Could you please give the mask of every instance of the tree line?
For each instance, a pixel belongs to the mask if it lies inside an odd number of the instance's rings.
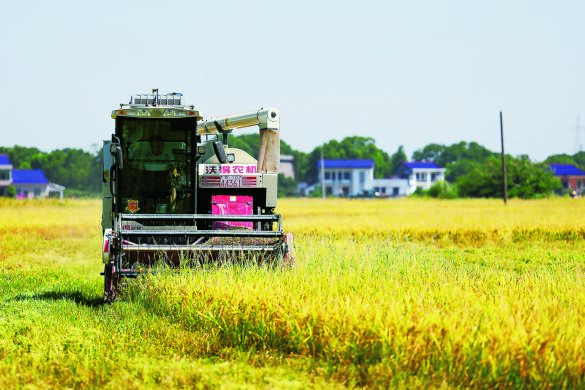
[[[501,154],[497,152],[493,152],[476,142],[460,142],[450,145],[430,144],[414,152],[412,158],[417,161],[433,161],[438,165],[446,168],[446,184],[437,184],[435,188],[429,191],[431,196],[462,197],[503,198],[503,181]],[[516,156],[506,155],[508,196],[512,198],[532,199],[547,196],[556,191],[561,191],[562,185],[559,179],[555,177],[549,167],[548,163],[568,163],[568,161],[562,161],[552,155],[541,163],[531,161],[527,155]],[[581,167],[576,161],[569,161],[576,166]]]
[[[502,197],[502,175],[500,155],[475,142],[460,142],[449,145],[429,144],[413,152],[410,161],[431,161],[446,169],[446,181],[421,195],[443,197]],[[33,147],[16,146],[12,147],[0,147],[0,154],[7,154],[15,169],[42,169],[48,180],[66,186],[66,196],[99,196],[102,186],[102,151],[89,152],[81,149],[68,148],[45,152]],[[279,176],[279,196],[295,195],[298,182],[318,183],[317,165],[322,153],[325,159],[369,159],[374,161],[374,177],[379,178],[392,177],[403,162],[410,160],[401,145],[394,153],[389,153],[378,147],[373,137],[354,136],[336,140],[331,140],[309,152],[298,151],[281,139],[281,155],[293,155],[295,162],[295,180]],[[573,155],[557,154],[550,156],[542,163],[531,161],[528,156],[506,156],[508,172],[508,193],[510,197],[535,198],[561,191],[563,186],[548,168],[548,163],[572,164],[581,169],[585,169],[585,151]],[[258,156],[259,138],[257,134],[231,135],[228,146],[242,149],[254,156]]]

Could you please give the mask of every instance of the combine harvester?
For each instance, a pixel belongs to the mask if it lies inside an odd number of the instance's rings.
[[[104,141],[103,200],[102,225],[103,229],[104,297],[106,301],[114,301],[121,278],[136,277],[157,262],[172,266],[231,261],[247,258],[274,263],[293,264],[294,258],[292,234],[283,231],[281,214],[274,214],[277,200],[277,178],[280,156],[280,118],[277,109],[263,109],[253,112],[204,120],[193,106],[184,105],[182,94],[176,93],[160,95],[156,89],[152,94],[138,95],[112,112],[116,127],[111,141]],[[233,129],[258,126],[260,133],[259,155],[257,160],[244,151],[228,147],[228,136]]]

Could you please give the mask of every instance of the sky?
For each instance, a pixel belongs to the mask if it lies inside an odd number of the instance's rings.
[[[45,151],[69,147],[95,151],[114,129],[110,112],[135,94],[158,88],[160,92],[179,92],[206,117],[253,111],[263,107],[277,107],[281,114],[281,138],[295,148],[306,152],[330,140],[353,136],[373,137],[379,147],[393,154],[402,144],[408,155],[430,143],[450,144],[462,141],[476,141],[494,151],[500,151],[499,111],[503,112],[506,151],[514,155],[527,154],[537,162],[554,153],[575,153],[580,147],[578,134],[585,144],[585,2],[577,0],[544,1],[540,0],[348,1],[152,1],[21,1],[6,1],[0,14],[0,115],[0,146],[33,146]],[[579,117],[583,129],[576,131]]]

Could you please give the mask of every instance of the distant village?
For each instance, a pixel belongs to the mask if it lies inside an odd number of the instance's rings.
[[[354,197],[403,197],[413,194],[417,189],[428,190],[435,182],[445,181],[445,169],[431,162],[403,162],[393,177],[378,179],[374,178],[375,165],[373,160],[367,159],[352,159],[340,160],[324,159],[318,162],[319,181],[313,184],[305,183],[300,183],[298,187],[298,193],[302,196],[310,195],[316,188],[324,188],[325,196]],[[281,163],[281,172],[286,176],[291,174],[290,160],[283,156]]]
[[[298,195],[307,196],[320,187],[325,188],[325,196],[352,197],[376,197],[383,198],[390,197],[394,198],[408,196],[417,192],[429,190],[434,184],[445,181],[445,168],[439,166],[432,162],[419,161],[403,162],[393,176],[386,178],[378,179],[374,178],[374,161],[367,159],[354,159],[338,160],[325,159],[318,162],[319,181],[315,183],[300,183],[298,187]],[[548,165],[554,176],[560,179],[563,189],[580,196],[585,188],[585,172],[571,164],[548,163]],[[294,179],[294,160],[292,156],[281,156],[281,174]]]
[[[300,196],[310,196],[316,191],[325,191],[325,196],[332,197],[377,198],[396,198],[409,196],[418,192],[427,191],[435,184],[445,181],[445,168],[429,161],[403,161],[391,177],[383,178],[374,178],[375,162],[370,159],[324,159],[317,161],[317,180],[312,182],[298,182],[293,195]],[[0,154],[0,196],[8,196],[20,199],[45,198],[49,197],[64,198],[65,186],[49,181],[41,169],[14,169],[7,154]],[[580,196],[585,188],[585,172],[572,164],[549,163],[548,166],[554,176],[561,180],[563,190]],[[291,155],[281,155],[280,172],[284,178],[296,181],[295,172],[295,158]],[[10,188],[15,192],[10,194]]]

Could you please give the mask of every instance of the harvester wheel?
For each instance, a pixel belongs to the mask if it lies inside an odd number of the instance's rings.
[[[114,265],[110,263],[105,265],[104,274],[104,301],[110,303],[114,301],[117,293],[118,283],[118,277],[115,271]]]

